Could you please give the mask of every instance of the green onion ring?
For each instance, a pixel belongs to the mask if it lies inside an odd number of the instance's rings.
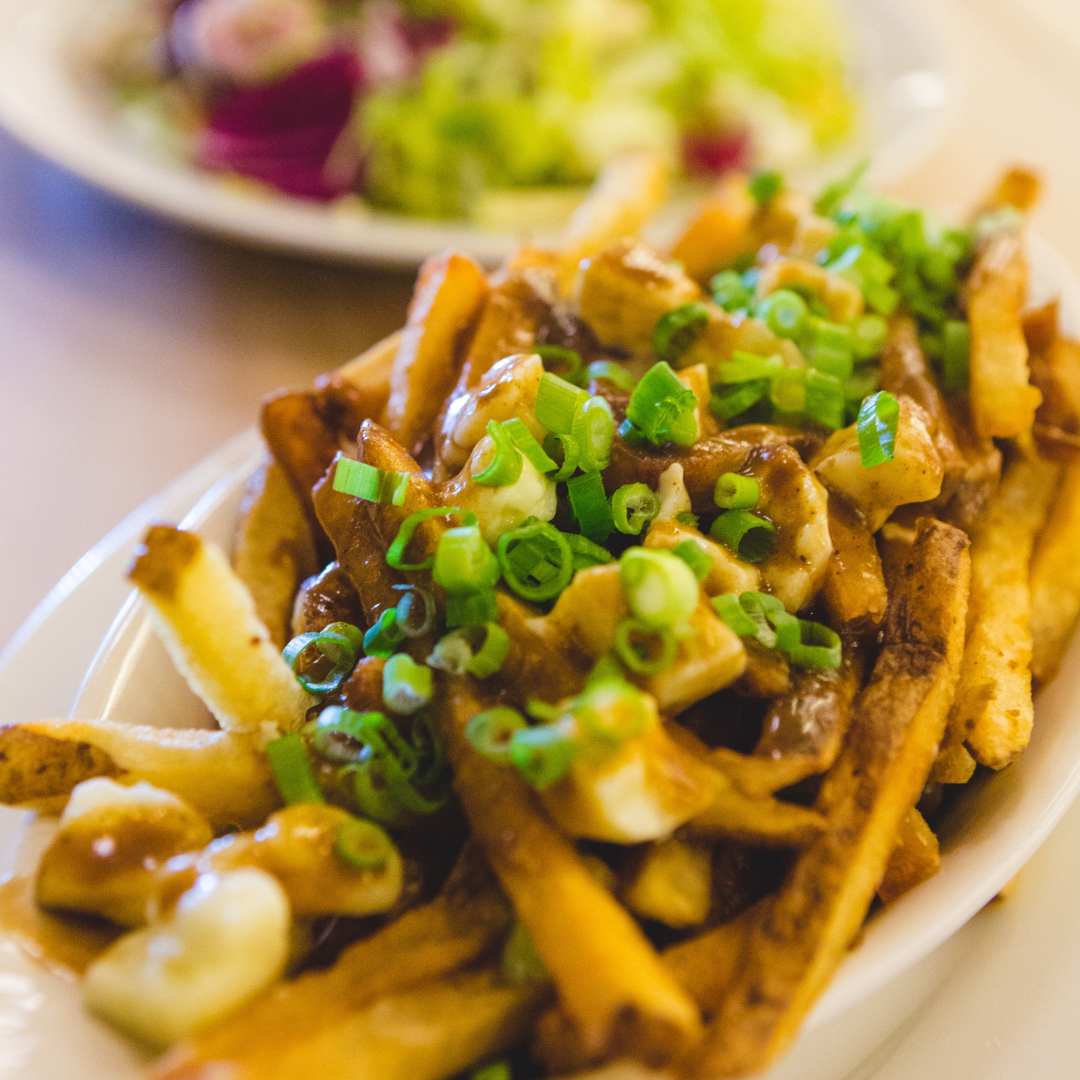
[[[657,674],[667,669],[674,660],[677,650],[677,642],[671,630],[666,627],[652,627],[638,619],[624,619],[617,625],[615,637],[615,650],[622,662],[632,671],[638,674],[651,675]],[[632,639],[633,635],[646,637],[658,643],[660,649],[652,658],[642,657]]]

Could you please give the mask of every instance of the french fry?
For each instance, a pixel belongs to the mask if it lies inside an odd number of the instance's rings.
[[[826,825],[825,819],[817,811],[766,796],[752,797],[744,794],[732,784],[721,791],[711,806],[688,823],[685,830],[688,836],[720,838],[760,847],[773,848],[807,848],[822,834]]]
[[[487,299],[489,291],[486,275],[474,260],[458,252],[447,251],[426,260],[420,271],[390,375],[390,393],[380,422],[407,450],[414,451],[428,436],[447,396],[456,382],[463,357],[459,347],[462,336],[475,320]]]
[[[7,805],[35,805],[46,799],[65,799],[76,784],[95,776],[111,776],[126,784],[143,780],[177,795],[217,826],[255,827],[281,804],[265,754],[261,752],[257,737],[239,733],[194,729],[167,729],[105,721],[43,720],[0,727],[0,802]]]
[[[1036,681],[1043,686],[1054,677],[1063,656],[1080,609],[1080,560],[1076,557],[1080,548],[1080,462],[1065,467],[1061,484],[1043,530],[1038,535],[1032,559],[1030,576],[1032,653],[1031,672]]]
[[[909,565],[890,601],[882,648],[868,687],[860,695],[847,745],[822,787],[816,808],[827,816],[828,828],[794,863],[778,893],[762,905],[752,921],[738,973],[686,1070],[692,1076],[739,1076],[762,1069],[788,1047],[810,1007],[857,934],[894,848],[898,825],[921,792],[943,732],[956,681],[963,642],[969,567],[966,536],[956,528],[923,518]]]
[[[315,546],[308,520],[284,472],[276,462],[270,462],[257,471],[248,483],[242,505],[233,560],[234,569],[251,594],[257,615],[270,632],[271,640],[278,649],[283,648],[290,636],[290,622],[294,598],[301,583],[317,571]]]
[[[257,617],[253,600],[219,548],[193,534],[168,525],[154,525],[148,531],[127,574],[148,602],[153,621],[175,664],[224,729],[243,732],[291,731],[300,725],[313,700],[302,688],[270,639],[269,632]]]
[[[1034,541],[1044,523],[1058,485],[1059,467],[1045,462],[1020,459],[1011,464],[973,539],[970,627],[950,725],[951,741],[966,742],[977,762],[999,770],[1014,760],[1028,744],[1033,720],[1030,665],[1032,640],[1029,622],[1031,607],[1029,572]]]
[[[940,857],[938,839],[918,810],[912,807],[900,822],[896,845],[889,860],[885,875],[878,889],[878,894],[883,903],[890,904],[911,889],[934,876],[940,868]]]
[[[572,1017],[586,1054],[592,1060],[614,1050],[658,1066],[684,1050],[701,1033],[697,1007],[674,982],[631,917],[594,878],[570,843],[550,825],[534,793],[515,771],[491,763],[471,749],[462,731],[481,707],[456,679],[441,693],[441,724],[449,758],[455,770],[455,786],[475,835],[525,925],[552,978],[566,1012]]]
[[[931,782],[943,784],[963,784],[968,782],[975,771],[977,763],[963,744],[954,743],[950,745],[943,745],[936,758],[930,776]]]
[[[1059,304],[1056,300],[1025,315],[1023,323],[1025,337],[1030,351],[1031,382],[1042,392],[1043,400],[1036,412],[1033,434],[1041,456],[1061,462],[1080,461],[1080,343],[1063,337],[1059,331]]]
[[[829,530],[833,545],[833,553],[822,584],[822,598],[835,626],[854,628],[878,627],[884,617],[888,598],[880,557],[872,535],[861,516],[841,498],[830,496],[828,506]]]
[[[751,227],[757,205],[748,191],[748,176],[738,172],[731,172],[722,177],[700,206],[671,251],[671,257],[682,264],[688,276],[705,286],[712,275],[731,266],[740,254],[752,250]]]
[[[1030,432],[1042,396],[1037,388],[1029,384],[1028,350],[1023,333],[1021,313],[1027,295],[1028,267],[1021,234],[1012,230],[1000,230],[990,238],[979,255],[966,287],[967,309],[971,337],[970,354],[970,404],[975,429],[983,438],[1016,437]]]
[[[603,169],[586,198],[574,213],[564,232],[560,254],[559,285],[564,296],[571,293],[582,260],[591,257],[622,238],[636,236],[649,217],[663,204],[667,196],[668,180],[665,167],[659,159],[648,153],[634,153],[614,160]]]
[[[321,1033],[345,1025],[351,1016],[378,1000],[433,981],[477,961],[495,949],[510,927],[513,912],[478,851],[467,845],[438,898],[412,910],[373,934],[347,947],[330,969],[306,972],[294,981],[280,984],[175,1051],[159,1067],[156,1080],[207,1080],[225,1068],[237,1080],[261,1080],[284,1052],[295,1052],[318,1039]]]
[[[988,195],[981,205],[980,210],[992,210],[1008,206],[1025,213],[1032,209],[1040,198],[1042,182],[1038,175],[1023,167],[1014,167],[1005,173]]]

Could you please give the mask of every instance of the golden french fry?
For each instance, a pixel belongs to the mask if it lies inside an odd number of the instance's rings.
[[[734,784],[722,789],[710,807],[687,824],[686,829],[689,836],[722,838],[760,847],[777,848],[806,848],[822,834],[826,825],[825,819],[817,811],[766,796],[753,797],[743,794]]]
[[[670,838],[650,845],[639,857],[621,871],[620,897],[629,909],[641,917],[654,919],[676,928],[701,925],[708,916],[711,902],[711,851],[709,846],[691,843],[679,838]]]
[[[174,526],[151,525],[127,574],[148,602],[155,625],[177,668],[225,730],[247,732],[283,732],[297,729],[314,700],[303,690],[270,639],[269,632],[257,616],[251,596],[218,547]]]
[[[1010,466],[973,539],[970,626],[956,697],[950,721],[951,740],[966,743],[978,763],[1000,770],[1013,761],[1028,744],[1033,720],[1030,667],[1032,639],[1029,623],[1031,607],[1029,572],[1034,541],[1044,524],[1058,485],[1060,467],[1043,461],[1019,459]]]
[[[1059,328],[1059,302],[1055,300],[1041,308],[1025,314],[1023,322],[1024,335],[1030,350],[1031,381],[1042,393],[1043,399],[1035,415],[1033,434],[1041,456],[1063,462],[1080,461],[1080,342],[1063,337]]]
[[[753,249],[751,227],[757,205],[748,190],[748,176],[738,172],[731,172],[722,177],[700,206],[672,249],[671,257],[682,264],[687,275],[705,286],[712,275],[731,266],[740,255]]]
[[[1005,173],[980,206],[982,210],[990,210],[1010,206],[1024,214],[1032,209],[1040,197],[1042,182],[1038,175],[1023,167],[1014,167]]]
[[[488,296],[489,289],[485,272],[472,258],[457,252],[448,251],[427,259],[421,268],[390,374],[390,394],[380,423],[408,450],[412,451],[428,437],[445,400],[457,380],[462,357],[458,345],[462,336],[479,314]]]
[[[636,236],[649,217],[665,202],[668,189],[667,171],[663,163],[653,155],[645,153],[633,153],[614,160],[603,169],[586,198],[575,212],[564,232],[560,255],[559,286],[564,295],[571,292],[581,261],[591,257],[622,238]]]
[[[833,553],[822,584],[822,597],[835,627],[868,628],[879,625],[885,614],[888,598],[881,561],[873,536],[859,513],[838,497],[830,496],[828,506],[829,531],[833,546]]]
[[[42,720],[0,727],[0,802],[9,805],[33,804],[46,799],[65,799],[76,784],[95,776],[111,776],[126,784],[144,780],[157,787],[173,792],[216,825],[252,827],[261,823],[281,802],[258,737],[233,732],[195,729],[168,729],[106,721]]]
[[[922,519],[910,562],[890,600],[882,649],[869,684],[857,700],[854,725],[842,754],[823,784],[816,806],[829,822],[821,837],[797,858],[778,893],[763,903],[752,922],[738,972],[687,1071],[702,1077],[738,1076],[760,1070],[787,1049],[808,1010],[856,936],[890,859],[901,819],[913,805],[924,784],[943,733],[962,653],[969,568],[966,535],[933,519]]]
[[[701,1032],[697,1007],[674,982],[631,917],[594,878],[570,842],[551,826],[535,794],[515,770],[493,764],[472,750],[463,734],[465,726],[481,707],[458,680],[449,680],[440,696],[441,722],[448,755],[455,771],[455,786],[476,837],[526,927],[558,990],[563,1007],[573,1019],[588,1057],[593,1060],[615,1050],[660,1065],[685,1049]]]
[[[1061,661],[1080,610],[1080,531],[1080,462],[1065,467],[1060,488],[1045,524],[1036,541],[1030,572],[1032,653],[1031,672],[1038,683],[1045,684],[1053,678]]]
[[[911,889],[934,876],[940,867],[940,859],[938,839],[918,810],[912,807],[900,822],[896,845],[890,858],[885,875],[878,889],[879,898],[888,905]]]
[[[990,238],[979,255],[967,284],[967,311],[971,332],[969,397],[975,430],[984,438],[1015,437],[1029,432],[1042,396],[1037,388],[1029,384],[1028,351],[1022,328],[1021,312],[1027,296],[1028,265],[1020,232],[1002,229]]]
[[[271,640],[278,649],[283,648],[289,639],[293,600],[301,583],[318,569],[314,542],[308,520],[282,468],[275,462],[270,462],[255,473],[247,485],[238,528],[233,563],[237,575],[251,593],[257,615],[270,632]]]

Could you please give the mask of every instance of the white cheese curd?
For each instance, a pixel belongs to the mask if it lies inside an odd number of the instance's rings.
[[[287,895],[274,877],[253,867],[222,873],[203,874],[179,900],[173,913],[162,921],[121,937],[88,968],[83,986],[85,1002],[92,1011],[135,1036],[157,1046],[167,1046],[233,1011],[279,976],[287,960],[290,913]]]

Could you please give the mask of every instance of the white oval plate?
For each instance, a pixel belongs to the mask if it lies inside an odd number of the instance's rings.
[[[943,868],[935,878],[914,890],[870,922],[863,943],[847,959],[812,1014],[794,1053],[770,1074],[769,1080],[840,1080],[909,1016],[960,959],[959,939],[938,948],[995,895],[1039,847],[1080,789],[1080,636],[1073,643],[1058,679],[1039,697],[1032,743],[1019,761],[1004,772],[972,783],[963,792],[942,833]],[[228,545],[243,484],[262,451],[255,431],[239,437],[122,524],[82,560],[47,599],[0,658],[0,723],[63,712],[76,689],[80,667],[90,664],[71,712],[82,717],[102,716],[163,726],[205,724],[206,711],[172,670],[121,575],[132,546],[150,519],[176,520]],[[137,1080],[143,1060],[139,1053],[81,1010],[77,987],[29,963],[11,942],[0,938],[0,1076],[40,1080],[71,1080],[71,1061],[80,1061],[79,1080]],[[1080,284],[1047,245],[1033,240],[1033,301],[1061,294],[1065,325],[1072,334],[1080,332]],[[41,821],[24,830],[29,815],[0,809],[0,870],[32,866],[48,824]]]
[[[122,134],[101,91],[79,75],[73,46],[92,0],[0,0],[0,122],[29,146],[87,180],[127,200],[185,224],[248,243],[340,261],[416,267],[426,256],[450,246],[466,249],[486,263],[498,262],[517,244],[513,236],[482,231],[462,223],[441,223],[355,210],[347,212],[284,197],[248,193],[192,168],[153,158]],[[874,183],[887,183],[910,171],[945,135],[959,92],[958,81],[936,31],[899,0],[846,0],[857,41],[854,76],[864,90],[867,116],[865,138],[843,155],[823,163],[821,173],[835,174],[855,160],[872,155]]]

